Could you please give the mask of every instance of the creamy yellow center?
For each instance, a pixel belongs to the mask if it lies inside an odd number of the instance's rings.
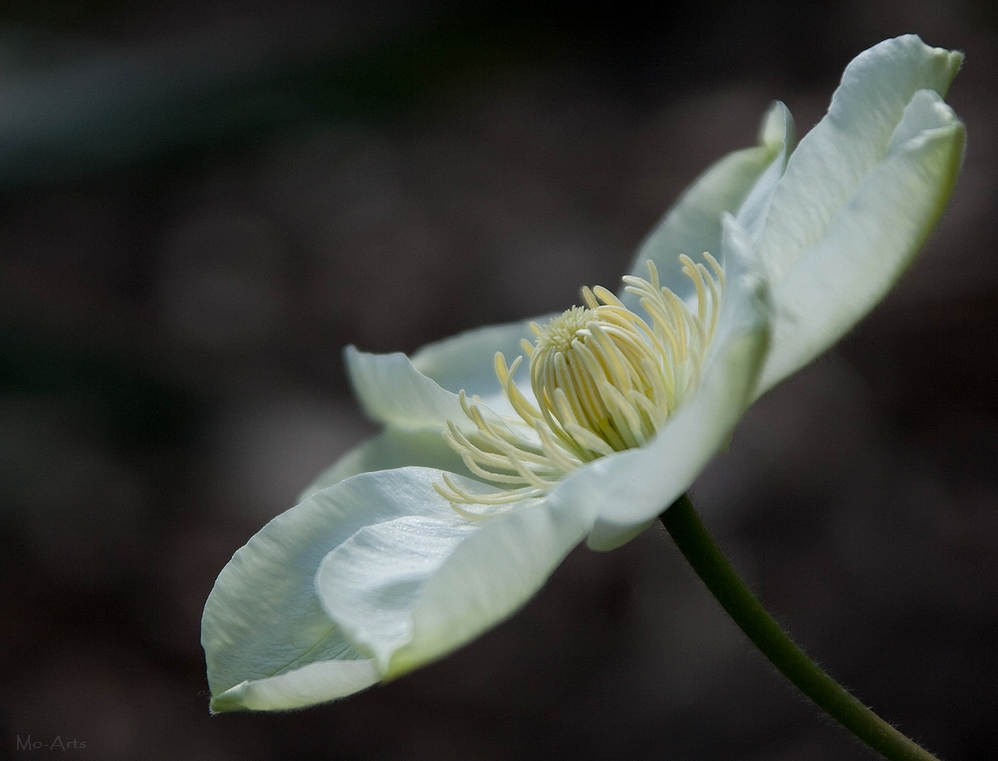
[[[517,417],[501,418],[485,414],[461,392],[462,409],[477,429],[469,435],[450,422],[443,436],[475,475],[506,488],[496,494],[476,494],[463,489],[447,476],[435,488],[463,514],[470,514],[458,505],[511,503],[543,494],[565,474],[586,461],[645,444],[664,426],[672,414],[696,391],[718,320],[724,285],[724,272],[715,260],[705,253],[706,266],[680,256],[683,270],[696,287],[695,309],[660,284],[654,263],[648,261],[649,279],[625,276],[626,291],[636,295],[647,319],[633,312],[604,287],[583,288],[584,307],[573,307],[543,326],[531,325],[537,339],[522,344],[529,361],[530,384],[536,405],[517,387],[512,378],[524,357],[519,357],[508,367],[502,353],[496,355],[494,370]]]

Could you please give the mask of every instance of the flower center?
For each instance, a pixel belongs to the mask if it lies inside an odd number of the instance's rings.
[[[521,343],[529,360],[530,383],[536,406],[521,392],[512,379],[524,357],[520,356],[508,367],[502,353],[495,355],[496,374],[517,417],[487,416],[461,392],[462,408],[478,430],[466,435],[450,420],[444,438],[475,475],[507,488],[502,492],[484,495],[468,492],[445,475],[436,488],[460,513],[474,516],[458,505],[511,503],[542,495],[564,475],[581,464],[612,453],[645,445],[666,423],[671,416],[697,389],[718,321],[724,285],[724,271],[712,256],[704,254],[710,268],[681,255],[682,271],[692,280],[696,291],[695,311],[659,281],[654,263],[648,261],[649,279],[625,276],[626,291],[637,296],[647,320],[632,311],[604,287],[583,288],[584,307],[573,307],[543,326],[530,325],[537,338],[533,344],[525,340]]]
[[[607,453],[639,446],[654,434],[658,426],[675,406],[674,380],[668,377],[671,365],[662,361],[668,352],[651,328],[633,312],[611,304],[603,304],[587,309],[575,308],[554,319],[538,336],[530,362],[531,385],[545,423],[564,445],[584,460]]]

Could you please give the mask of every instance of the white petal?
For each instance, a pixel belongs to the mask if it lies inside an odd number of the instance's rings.
[[[367,688],[381,680],[381,676],[372,660],[364,658],[353,660],[336,660],[316,661],[292,671],[256,680],[248,680],[213,697],[211,701],[211,712],[216,713],[240,710],[286,710],[324,702],[348,696]]]
[[[773,135],[769,143],[778,143],[780,147],[776,156],[759,178],[738,210],[737,221],[752,241],[757,240],[763,229],[777,184],[785,171],[788,159],[794,149],[796,137],[794,123],[789,111],[784,104],[778,102],[770,109],[769,121],[773,123]]]
[[[354,642],[373,655],[380,668],[387,673],[393,654],[413,640],[413,612],[419,601],[428,580],[437,574],[463,540],[469,538],[477,529],[473,522],[459,518],[443,499],[430,490],[425,497],[438,501],[440,517],[407,516],[365,527],[329,554],[323,562],[316,578],[316,589],[330,615],[336,619]]]
[[[691,283],[678,266],[678,257],[683,253],[698,261],[703,261],[702,253],[706,251],[717,257],[721,254],[721,215],[725,212],[736,212],[772,163],[793,145],[793,124],[788,111],[782,103],[776,103],[767,113],[760,128],[759,145],[731,153],[707,169],[685,192],[641,245],[630,268],[630,274],[646,277],[647,273],[646,260],[652,259],[658,268],[662,283],[684,298],[691,290]],[[619,296],[629,308],[637,308],[637,296],[625,293]],[[778,168],[781,172],[784,159],[779,159]]]
[[[784,176],[774,196],[766,224],[758,243],[758,252],[765,262],[774,285],[789,270],[805,251],[823,237],[836,216],[851,201],[863,180],[886,156],[894,133],[909,102],[919,90],[930,89],[944,95],[962,60],[961,54],[926,46],[917,36],[908,35],[883,42],[861,54],[848,65],[826,115],[802,140],[790,159]]]
[[[318,493],[270,522],[233,556],[218,578],[206,604],[202,622],[202,644],[205,650],[213,710],[257,709],[264,710],[286,709],[331,700],[368,686],[378,679],[377,669],[347,641],[341,629],[322,611],[313,582],[323,556],[371,523],[390,521],[404,515],[419,516],[441,511],[438,502],[428,506],[422,496],[439,473],[431,470],[408,469],[360,475]]]
[[[401,353],[383,354],[364,353],[349,345],[344,351],[348,372],[356,395],[368,416],[386,424],[413,430],[420,429],[443,430],[449,419],[468,432],[474,430],[474,425],[461,410],[457,392],[464,390],[468,397],[479,396],[485,409],[497,415],[516,415],[504,396],[494,370],[494,359],[497,352],[502,352],[509,363],[522,353],[521,338],[533,339],[529,324],[534,321],[545,324],[553,315],[546,315],[535,319],[477,329],[424,346],[410,358]],[[528,382],[519,389],[532,402],[533,396]]]
[[[588,540],[589,547],[599,550],[613,549],[629,540],[686,491],[708,462],[728,441],[732,432],[752,398],[768,342],[768,303],[764,282],[748,271],[744,264],[728,284],[722,319],[715,342],[715,349],[695,397],[678,410],[662,431],[645,447],[601,458],[570,474],[551,492],[551,501],[597,511],[598,520]],[[724,246],[730,261],[752,258],[747,234],[728,215],[725,220]]]
[[[438,430],[414,430],[400,429],[388,426],[385,430],[351,450],[321,474],[299,496],[299,502],[348,477],[362,473],[412,466],[426,467],[471,476],[461,458],[447,444]]]
[[[776,306],[772,346],[759,387],[759,395],[819,355],[857,323],[881,299],[902,274],[936,222],[950,195],[963,158],[964,127],[934,91],[922,91],[914,97],[892,140],[886,157],[863,178],[847,205],[838,210],[823,233],[773,287],[773,300]]]
[[[387,677],[397,676],[454,650],[512,614],[536,592],[569,551],[588,533],[593,518],[578,508],[556,509],[542,501],[475,523],[459,518],[436,492],[428,489],[421,497],[438,508],[434,516],[413,516],[371,524],[326,556],[316,578],[316,587],[328,616],[336,620],[357,646],[372,654]],[[461,485],[485,490],[485,486],[460,478]]]
[[[467,419],[461,408],[457,394],[446,390],[414,368],[409,358],[404,353],[376,354],[362,352],[350,345],[343,351],[354,392],[365,412],[375,420],[402,428],[443,430],[448,419],[456,421]]]
[[[493,368],[495,354],[502,351],[508,364],[523,353],[520,342],[524,337],[532,342],[535,337],[529,326],[532,321],[544,326],[554,315],[545,315],[529,320],[485,327],[464,332],[452,337],[423,346],[412,357],[412,364],[417,370],[449,391],[456,392],[464,389],[469,396],[477,395],[495,412],[500,415],[515,414],[504,398]],[[528,382],[522,391],[532,402],[533,398]]]

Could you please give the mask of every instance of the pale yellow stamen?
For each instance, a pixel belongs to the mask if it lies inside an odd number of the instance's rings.
[[[531,324],[536,342],[521,342],[529,363],[530,382],[536,406],[517,387],[512,378],[523,360],[521,355],[508,366],[501,352],[495,356],[495,373],[517,418],[486,417],[461,391],[460,405],[477,430],[465,434],[451,421],[442,436],[474,475],[504,488],[495,493],[476,493],[463,488],[447,475],[434,487],[463,516],[476,519],[496,514],[475,512],[460,505],[506,506],[543,495],[563,476],[586,461],[646,444],[698,387],[707,353],[716,331],[725,286],[723,269],[709,253],[704,254],[707,266],[681,255],[682,272],[692,281],[696,296],[695,312],[669,289],[661,286],[654,262],[648,261],[648,279],[625,275],[625,291],[635,295],[649,320],[642,319],[604,287],[582,288],[583,307],[573,307],[543,326]]]

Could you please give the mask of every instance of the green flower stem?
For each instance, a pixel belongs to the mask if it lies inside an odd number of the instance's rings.
[[[688,497],[684,495],[659,517],[683,554],[710,591],[747,636],[777,668],[813,702],[874,750],[892,761],[939,761],[936,757],[896,730],[844,689],[805,654],[788,636],[767,612],[734,570],[716,545],[699,518]]]

